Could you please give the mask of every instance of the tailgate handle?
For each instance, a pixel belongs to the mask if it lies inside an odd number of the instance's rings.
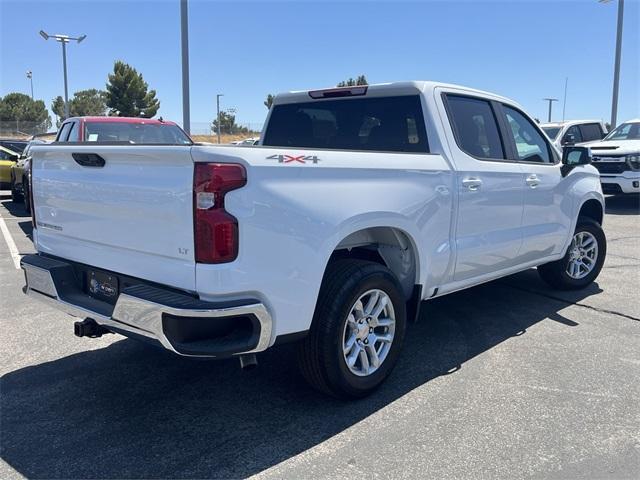
[[[72,153],[72,157],[79,165],[87,167],[104,167],[105,161],[100,155],[93,153]]]

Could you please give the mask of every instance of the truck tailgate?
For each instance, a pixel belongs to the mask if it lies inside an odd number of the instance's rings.
[[[33,233],[39,251],[45,253],[108,270],[189,290],[195,290],[195,266],[193,250],[193,203],[192,199],[193,165],[189,146],[132,146],[51,145],[33,148],[32,187],[37,231]],[[86,158],[85,154],[95,154],[104,159],[104,166],[86,166]]]

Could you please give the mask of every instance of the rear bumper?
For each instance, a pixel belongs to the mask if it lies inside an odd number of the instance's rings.
[[[37,255],[27,255],[22,258],[21,266],[25,273],[25,293],[75,317],[92,319],[110,331],[134,338],[151,341],[166,349],[183,356],[222,358],[241,353],[259,352],[266,349],[271,343],[272,321],[270,314],[262,303],[251,299],[229,302],[205,302],[189,295],[142,282],[136,285],[130,285],[120,291],[114,305],[90,296],[83,288],[83,279],[79,277],[77,265],[56,259]]]
[[[640,172],[633,172],[629,171],[619,175],[609,175],[601,174],[600,178],[604,194],[613,193],[640,193]]]

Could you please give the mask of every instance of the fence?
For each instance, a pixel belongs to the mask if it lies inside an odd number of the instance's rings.
[[[0,121],[0,137],[28,138],[37,134],[41,134],[56,129],[51,127],[51,123],[46,121],[38,123],[34,122],[29,122],[17,120],[13,120],[9,121]]]
[[[248,136],[258,136],[262,129],[264,123],[258,122],[248,122],[246,123],[239,123],[233,128],[229,128],[225,125],[222,125],[221,134],[228,135],[241,135],[245,134]],[[207,122],[191,121],[191,135],[216,135],[217,132],[211,122]]]
[[[56,126],[46,122],[39,123],[18,121],[0,121],[0,137],[28,138],[34,135],[56,130]],[[248,137],[255,137],[259,136],[263,126],[262,122],[249,122],[245,123],[239,123],[231,129],[224,125],[221,131],[221,135],[229,136]],[[191,135],[197,135],[216,136],[217,132],[211,122],[203,122],[197,121],[191,123]]]

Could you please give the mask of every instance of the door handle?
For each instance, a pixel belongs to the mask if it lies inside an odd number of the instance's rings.
[[[532,174],[527,177],[525,181],[528,186],[532,188],[536,188],[540,183],[540,180],[538,176],[534,174]]]
[[[104,167],[105,161],[100,155],[93,153],[72,153],[72,157],[79,165],[87,167]]]
[[[482,184],[482,180],[478,178],[473,177],[469,177],[462,180],[462,185],[471,191],[475,191],[479,190]]]

